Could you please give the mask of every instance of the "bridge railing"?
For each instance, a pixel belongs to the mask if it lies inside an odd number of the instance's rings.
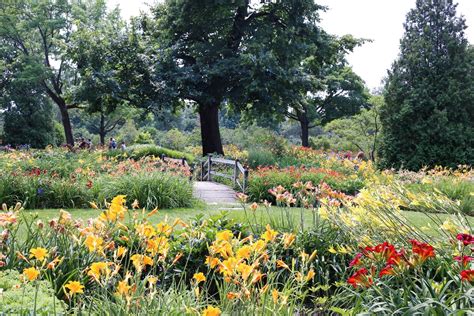
[[[192,181],[194,172],[194,164],[189,164],[186,158],[172,158],[162,154],[160,157],[162,161],[169,162],[173,162],[181,165],[185,167],[189,168],[190,174],[189,180]]]
[[[223,178],[231,180],[234,187],[238,188],[241,192],[245,192],[247,187],[248,181],[249,171],[241,164],[239,160],[236,160],[221,158],[214,157],[210,154],[205,161],[201,161],[201,170],[200,181],[212,181],[214,176]],[[231,168],[232,174],[222,172],[221,168],[212,168],[219,166],[224,167]]]

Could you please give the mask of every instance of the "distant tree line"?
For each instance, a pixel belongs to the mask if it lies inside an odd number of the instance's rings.
[[[61,122],[65,143],[74,145],[73,126],[80,126],[97,135],[103,144],[111,132],[126,125],[130,120],[145,120],[149,114],[163,126],[172,121],[175,114],[194,109],[199,123],[203,155],[211,153],[224,154],[219,124],[236,124],[236,120],[264,124],[293,120],[299,124],[301,145],[310,146],[310,129],[327,124],[326,131],[344,137],[373,158],[380,156],[381,166],[416,169],[425,165],[473,163],[473,53],[464,36],[465,21],[456,15],[456,5],[450,0],[418,0],[414,9],[408,14],[400,56],[389,73],[383,96],[373,99],[359,76],[353,72],[345,57],[366,41],[349,35],[338,37],[328,33],[320,26],[320,13],[327,9],[311,0],[263,1],[166,0],[151,7],[150,12],[124,22],[118,10],[107,10],[106,0],[26,0],[22,1],[4,1],[0,5],[0,104],[3,109],[4,141],[19,143],[28,138],[36,148],[63,141],[57,132],[56,118]]]

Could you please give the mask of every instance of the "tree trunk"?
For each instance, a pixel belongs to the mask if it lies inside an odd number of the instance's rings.
[[[105,118],[103,113],[101,111],[100,122],[99,131],[100,143],[103,147],[105,144],[105,138],[107,131],[106,133],[105,124]]]
[[[309,121],[305,112],[301,112],[298,116],[301,128],[301,138],[302,146],[305,147],[309,147]]]
[[[74,140],[71,123],[68,110],[66,105],[60,105],[58,104],[60,111],[62,122],[63,127],[65,133],[66,143],[71,146],[74,146]]]
[[[219,104],[208,104],[206,105],[199,105],[199,110],[201,130],[202,146],[203,152],[203,156],[209,154],[216,153],[220,155],[224,154],[220,133],[219,126],[219,119],[218,115],[219,109]]]

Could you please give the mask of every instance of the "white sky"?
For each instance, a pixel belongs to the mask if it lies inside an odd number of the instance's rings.
[[[321,14],[323,28],[329,33],[337,35],[351,34],[357,37],[374,40],[357,49],[349,57],[349,61],[353,67],[354,71],[362,77],[370,89],[380,87],[381,83],[392,63],[397,57],[399,50],[399,41],[403,34],[403,25],[407,12],[415,6],[416,0],[317,0],[317,3],[329,7],[329,11]],[[147,10],[147,3],[153,3],[155,0],[108,0],[109,7],[119,5],[125,18],[136,15],[142,10]],[[474,44],[474,0],[458,0],[458,14],[465,16],[468,27],[466,32],[469,42]]]

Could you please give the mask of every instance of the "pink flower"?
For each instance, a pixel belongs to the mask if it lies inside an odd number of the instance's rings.
[[[463,243],[464,246],[471,245],[469,244],[474,244],[474,236],[470,235],[471,234],[467,234],[459,233],[456,238]]]

